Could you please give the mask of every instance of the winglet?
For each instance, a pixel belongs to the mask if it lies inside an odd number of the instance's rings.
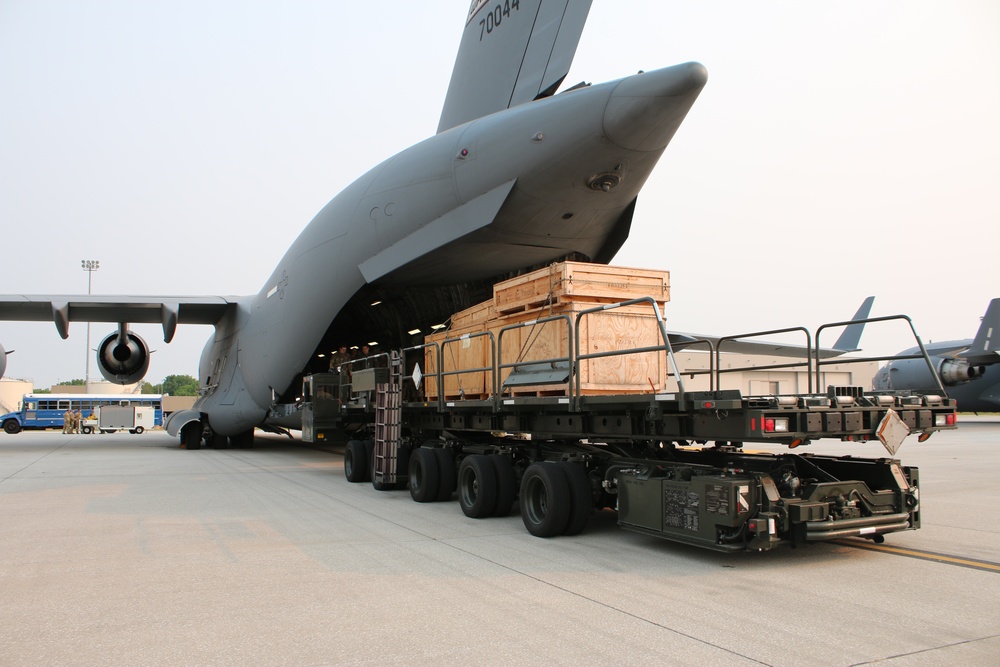
[[[527,0],[496,2],[473,0],[470,9],[438,128],[438,133],[495,112],[553,94],[566,76],[574,56],[593,0]]]
[[[833,349],[845,352],[851,352],[859,350],[860,339],[866,322],[860,321],[868,318],[875,296],[868,296],[851,319],[858,323],[848,325],[834,344]]]
[[[978,331],[969,349],[956,356],[966,359],[971,365],[986,365],[1000,362],[1000,298],[994,298],[990,302]]]

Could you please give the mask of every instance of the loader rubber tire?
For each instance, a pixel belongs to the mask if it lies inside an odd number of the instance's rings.
[[[409,461],[408,470],[408,485],[411,497],[414,501],[423,503],[437,501],[440,488],[440,468],[439,461],[434,449],[421,447],[413,451]]]
[[[541,462],[530,465],[522,478],[520,493],[520,509],[523,522],[527,530],[536,537],[550,537],[561,535],[567,528],[570,516],[571,502],[570,486],[564,469],[559,464],[551,462]]]
[[[516,480],[513,467],[510,458],[504,455],[493,455],[489,457],[494,467],[497,479],[497,497],[493,515],[500,517],[509,515],[517,496]]]
[[[436,448],[432,450],[435,454],[437,458],[440,476],[437,501],[449,501],[456,489],[457,483],[457,471],[455,465],[455,460],[452,454],[448,449],[442,448]]]
[[[368,472],[368,460],[366,448],[363,441],[357,440],[349,440],[346,445],[344,455],[344,466],[345,476],[348,482],[356,483],[369,481]]]
[[[560,464],[564,469],[570,489],[570,513],[566,529],[562,534],[567,535],[577,535],[584,529],[593,509],[593,496],[586,468],[581,463],[573,462],[565,462]]]
[[[471,518],[484,518],[492,515],[496,506],[497,490],[497,477],[493,464],[487,455],[468,455],[459,466],[457,483],[459,502],[464,514]]]

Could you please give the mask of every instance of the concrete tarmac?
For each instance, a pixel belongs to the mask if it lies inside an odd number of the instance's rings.
[[[341,455],[302,447],[286,438],[261,435],[249,450],[183,450],[164,432],[83,436],[55,432],[0,434],[0,665],[699,665],[997,665],[1000,657],[1000,420],[963,420],[959,429],[919,443],[911,436],[898,453],[904,464],[920,466],[923,528],[889,536],[881,551],[834,543],[761,553],[721,554],[622,531],[611,512],[597,513],[580,536],[540,540],[527,534],[518,515],[478,521],[464,517],[457,503],[416,504],[406,491],[383,492],[344,481]],[[834,442],[811,448],[813,452],[884,456],[879,445]]]

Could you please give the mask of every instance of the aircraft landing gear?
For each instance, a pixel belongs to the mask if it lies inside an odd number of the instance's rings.
[[[230,446],[236,448],[245,449],[252,448],[254,441],[254,429],[249,430],[230,437]]]
[[[197,450],[201,449],[202,441],[202,421],[195,421],[187,424],[181,429],[180,436],[181,443],[187,450]]]

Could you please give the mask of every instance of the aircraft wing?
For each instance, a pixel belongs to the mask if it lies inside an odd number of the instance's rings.
[[[725,340],[720,351],[725,353],[750,354],[768,356],[805,358],[807,354],[807,349],[805,345],[794,345],[770,341],[747,339]],[[674,352],[688,348],[697,351],[708,351],[708,347],[703,344],[696,344],[696,340],[710,340],[716,350],[722,336],[683,333],[679,332],[667,332]],[[836,357],[855,350],[834,348],[821,348],[820,353],[821,358]]]
[[[808,351],[805,345],[795,345],[748,338],[727,339],[722,345],[721,351],[731,353],[763,355],[768,356],[805,358]],[[849,323],[831,348],[823,348],[818,351],[821,358],[834,357],[859,350],[860,339],[874,300],[872,295],[865,299]],[[709,340],[717,350],[722,336],[669,332],[671,347],[676,351],[691,347],[706,351],[708,346],[695,344],[700,340]]]
[[[63,339],[68,338],[70,321],[129,323],[159,323],[163,325],[165,343],[172,340],[177,324],[216,324],[237,302],[236,297],[148,296],[70,295],[0,295],[0,320],[13,321],[52,321]]]
[[[498,111],[553,94],[568,73],[593,0],[521,0],[517,2],[491,2],[475,0],[471,5],[438,128],[439,133],[456,126]]]

